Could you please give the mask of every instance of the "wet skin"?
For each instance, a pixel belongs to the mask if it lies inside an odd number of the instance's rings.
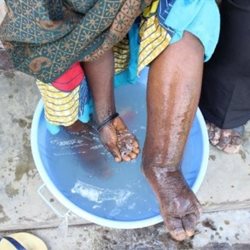
[[[186,32],[180,41],[170,46],[162,53],[158,57],[150,66],[147,94],[147,130],[143,153],[142,168],[144,173],[156,194],[160,204],[161,211],[166,227],[174,239],[181,241],[193,235],[200,213],[200,206],[196,197],[187,185],[180,170],[180,165],[184,148],[191,125],[198,103],[200,93],[203,64],[204,51],[202,46],[198,39]],[[90,86],[94,101],[96,111],[95,116],[97,123],[100,123],[116,111],[114,102],[113,79],[113,57],[112,52],[107,52],[100,60],[93,62],[83,63],[83,67]],[[100,131],[100,137],[103,143],[113,155],[116,161],[128,161],[137,157],[139,151],[138,144],[135,138],[128,130],[121,118],[116,118]]]
[[[142,166],[144,173],[156,194],[160,204],[161,212],[166,226],[173,238],[179,241],[186,239],[194,234],[195,229],[200,213],[200,206],[198,200],[188,186],[183,178],[180,168],[181,161],[188,134],[190,130],[197,106],[200,92],[202,76],[204,51],[202,46],[198,39],[186,32],[180,41],[170,46],[151,64],[148,83],[147,98],[147,111],[148,115],[146,139],[144,145]]]
[[[114,60],[112,51],[107,51],[98,61],[88,62],[82,63],[83,68],[93,97],[95,109],[95,119],[97,124],[101,124],[105,119],[116,112],[114,96],[113,78],[114,74]],[[114,157],[115,161],[119,162],[124,161],[129,161],[136,158],[139,153],[139,145],[134,135],[130,133],[128,129],[123,121],[121,117],[117,117],[105,126],[99,131],[99,135],[102,142]]]

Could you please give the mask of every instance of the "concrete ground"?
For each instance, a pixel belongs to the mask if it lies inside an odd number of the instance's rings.
[[[0,70],[0,109],[1,113],[0,124],[0,236],[22,231],[31,232],[41,237],[51,250],[100,250],[109,249],[126,250],[197,249],[216,249],[221,250],[234,249],[239,250],[250,249],[250,140],[250,123],[246,127],[246,133],[243,147],[239,154],[233,155],[226,155],[211,147],[207,175],[198,193],[198,197],[203,207],[204,212],[197,227],[197,233],[192,239],[182,243],[177,243],[170,239],[162,224],[141,229],[131,230],[119,230],[93,225],[78,217],[70,215],[68,221],[64,218],[58,217],[44,202],[37,194],[37,189],[43,184],[34,165],[30,147],[30,131],[33,113],[40,96],[34,83],[34,79],[21,73],[8,71]],[[0,43],[0,69],[6,68],[9,63],[5,57]],[[62,211],[66,210],[54,198],[47,194],[47,199]],[[2,0],[0,0],[0,24],[5,12]]]

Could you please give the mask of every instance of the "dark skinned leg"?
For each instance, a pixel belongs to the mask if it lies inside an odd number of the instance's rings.
[[[182,40],[170,46],[151,64],[149,76],[147,99],[147,110],[148,114],[147,127],[147,133],[143,153],[143,160],[142,164],[144,173],[156,194],[160,204],[161,212],[166,226],[173,238],[180,241],[185,239],[193,235],[200,212],[200,206],[197,199],[185,182],[180,170],[180,164],[188,134],[191,126],[198,103],[200,92],[202,76],[204,51],[203,47],[197,38],[186,31]]]
[[[114,65],[113,52],[110,50],[104,54],[101,58],[96,61],[90,62],[86,62],[82,63],[92,94],[94,102],[95,108],[95,118],[98,124],[102,123],[107,117],[116,112],[114,96],[113,78],[114,74]],[[103,143],[113,155],[116,161],[119,162],[123,160],[125,161],[129,161],[136,158],[139,152],[139,146],[135,138],[128,130],[122,119],[118,117],[114,119],[107,125],[100,130],[100,138]]]

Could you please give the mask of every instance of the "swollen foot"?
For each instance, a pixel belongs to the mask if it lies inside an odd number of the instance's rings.
[[[128,129],[121,118],[117,117],[112,120],[106,125],[100,129],[99,134],[100,132],[100,138],[102,142],[114,157],[117,162],[125,161],[129,161],[134,159],[138,156],[139,152],[139,145],[135,137]]]
[[[164,220],[164,222],[170,234],[174,239],[178,241],[182,241],[194,235],[197,222],[199,218],[201,209],[199,202],[194,194],[187,185],[180,171],[169,171],[167,167],[143,166],[144,173],[156,194],[159,201],[160,205],[161,214]]]

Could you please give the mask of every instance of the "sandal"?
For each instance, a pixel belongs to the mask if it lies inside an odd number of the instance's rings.
[[[14,250],[12,249],[21,250],[44,250],[48,250],[48,249],[44,242],[39,238],[29,233],[17,233],[1,238],[0,239],[0,250]]]

